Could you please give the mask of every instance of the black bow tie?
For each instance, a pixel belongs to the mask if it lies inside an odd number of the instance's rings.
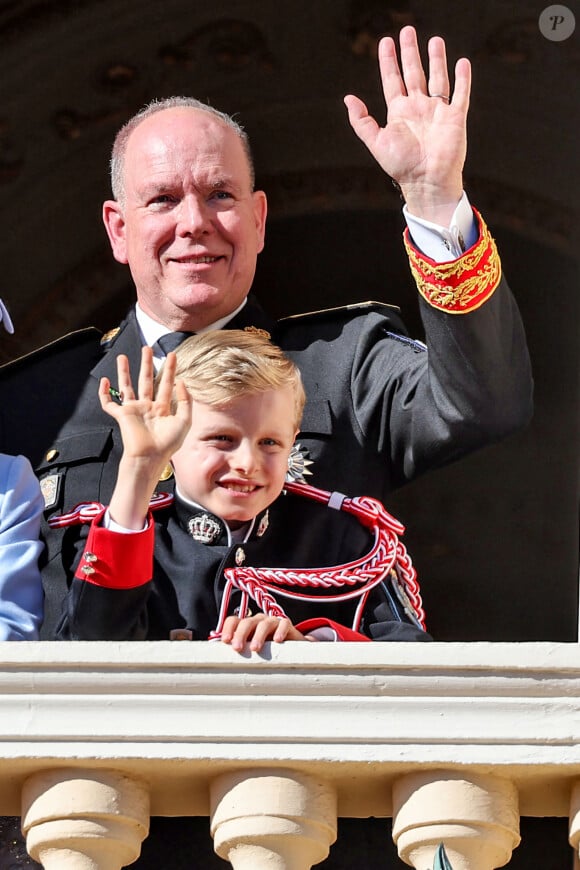
[[[165,355],[174,350],[184,341],[189,337],[196,333],[185,331],[178,331],[165,334],[158,339],[156,343],[161,349]]]

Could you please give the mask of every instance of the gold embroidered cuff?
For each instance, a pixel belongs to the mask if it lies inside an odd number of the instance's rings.
[[[411,242],[409,230],[405,230],[404,241],[409,258],[410,268],[420,293],[430,305],[451,314],[463,314],[475,310],[491,297],[501,280],[501,263],[495,242],[480,214],[474,208],[474,213],[479,229],[479,237],[476,243],[458,259],[444,263],[438,263],[418,251]]]

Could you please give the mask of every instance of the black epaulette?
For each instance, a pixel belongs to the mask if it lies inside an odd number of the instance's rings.
[[[375,301],[367,301],[357,303],[288,316],[277,321],[277,332],[284,334],[285,330],[316,322],[320,323],[325,320],[329,323],[342,321],[359,317],[364,317],[372,313],[377,314],[384,318],[386,331],[408,337],[408,332],[400,313],[400,309],[398,306]]]
[[[98,349],[101,332],[96,327],[90,327],[71,332],[47,344],[35,349],[0,366],[0,378],[6,374],[11,374],[31,364],[41,363],[57,354],[81,349],[83,345],[93,345]]]
[[[306,319],[325,318],[338,318],[347,316],[351,317],[358,314],[363,315],[373,312],[381,313],[389,317],[394,315],[396,318],[400,318],[400,309],[398,306],[371,300],[350,304],[291,315],[281,318],[276,322],[280,325]]]

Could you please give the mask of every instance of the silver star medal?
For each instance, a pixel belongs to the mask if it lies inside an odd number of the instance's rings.
[[[292,448],[288,458],[288,468],[286,476],[286,482],[291,482],[306,483],[305,475],[312,475],[312,472],[306,467],[313,464],[312,460],[308,459],[308,449],[304,447],[299,443],[295,443]]]

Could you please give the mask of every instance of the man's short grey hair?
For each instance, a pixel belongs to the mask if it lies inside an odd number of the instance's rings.
[[[232,129],[240,139],[248,162],[251,188],[253,190],[255,182],[255,174],[253,160],[248,136],[243,127],[231,116],[215,108],[192,97],[177,96],[155,100],[149,103],[127,121],[118,132],[115,138],[111,154],[110,167],[111,186],[114,199],[123,205],[125,193],[124,184],[125,155],[129,138],[133,131],[147,118],[159,112],[174,108],[190,108],[202,111],[218,119],[225,125]]]

